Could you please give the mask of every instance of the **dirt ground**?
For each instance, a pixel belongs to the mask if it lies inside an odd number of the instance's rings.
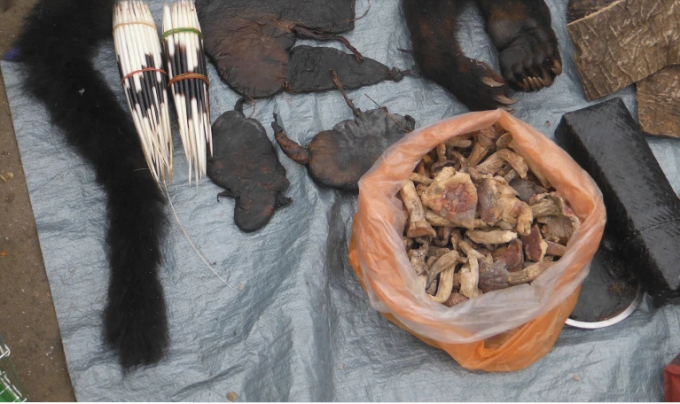
[[[3,80],[0,72],[0,334],[10,349],[22,390],[30,401],[76,401],[66,365],[62,343],[50,290],[45,271],[34,218],[15,135]],[[23,18],[37,0],[0,0],[0,57],[9,51],[23,24]]]

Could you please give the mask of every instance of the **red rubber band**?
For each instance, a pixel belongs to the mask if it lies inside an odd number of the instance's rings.
[[[163,70],[155,68],[145,68],[135,71],[131,72],[124,76],[121,80],[121,85],[124,85],[125,80],[135,74],[144,72],[149,71],[153,71],[160,72],[166,75],[167,77],[167,73]]]
[[[171,87],[171,85],[178,81],[189,79],[198,79],[202,80],[209,86],[210,84],[209,79],[204,75],[196,73],[190,72],[186,73],[184,73],[176,76],[169,81],[168,83],[168,87]]]

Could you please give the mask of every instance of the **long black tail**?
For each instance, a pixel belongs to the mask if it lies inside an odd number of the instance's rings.
[[[16,44],[27,71],[25,82],[26,89],[46,106],[54,124],[62,129],[68,141],[95,169],[97,181],[103,186],[108,198],[107,206],[109,225],[107,240],[109,245],[110,281],[107,306],[104,315],[105,340],[118,353],[121,365],[126,368],[157,362],[161,359],[168,344],[168,328],[163,291],[158,277],[161,255],[159,248],[165,230],[164,197],[147,168],[132,121],[102,77],[94,68],[92,60],[98,44],[112,36],[112,12],[114,0],[41,0],[26,21],[26,28]]]

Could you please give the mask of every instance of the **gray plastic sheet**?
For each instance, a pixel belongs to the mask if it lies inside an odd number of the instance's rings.
[[[167,358],[156,366],[139,369],[124,377],[114,355],[102,344],[102,319],[108,275],[104,235],[105,218],[104,193],[95,183],[93,171],[66,145],[41,105],[26,95],[21,87],[22,65],[3,61],[2,68],[72,382],[79,401],[224,401],[231,390],[243,401],[557,401],[663,400],[663,368],[680,350],[680,310],[676,306],[655,310],[646,303],[626,321],[606,329],[587,331],[565,327],[552,352],[523,371],[491,374],[464,370],[444,352],[431,347],[385,320],[371,305],[345,258],[356,198],[316,187],[303,167],[292,162],[276,147],[291,184],[288,194],[293,204],[277,212],[265,228],[253,234],[242,234],[233,223],[233,200],[215,201],[219,188],[206,179],[190,187],[182,148],[176,135],[175,178],[169,189],[173,205],[188,234],[227,284],[223,283],[199,258],[168,211],[172,224],[163,248],[162,278],[169,310],[171,345]],[[570,55],[573,50],[564,25],[567,0],[548,0],[564,63],[564,71],[552,87],[533,94],[517,94],[516,115],[551,138],[562,114],[593,104],[586,102]],[[275,111],[291,138],[304,144],[318,132],[353,116],[338,92],[309,95],[281,94],[247,107],[245,112],[262,122],[274,140],[269,124]],[[395,113],[412,115],[420,127],[467,110],[440,87],[421,79],[408,77],[399,83],[388,82],[349,92],[357,106],[365,110],[376,107],[364,94]],[[409,55],[398,50],[410,46],[397,0],[378,0],[347,38],[367,56],[404,70],[413,66]],[[469,56],[498,65],[478,13],[472,8],[465,12],[460,37]],[[680,187],[680,143],[666,139],[650,139],[651,146],[676,192]],[[212,120],[232,108],[239,96],[222,83],[210,65]],[[103,44],[96,63],[123,101],[112,43]],[[635,115],[634,89],[628,88],[617,93]],[[158,26],[162,16],[162,0],[149,2]],[[357,16],[369,6],[367,0],[357,0]]]

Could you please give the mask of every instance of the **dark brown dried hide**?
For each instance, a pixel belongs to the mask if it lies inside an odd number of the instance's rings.
[[[292,200],[284,195],[289,185],[284,168],[279,161],[276,152],[263,127],[257,120],[245,118],[242,109],[243,100],[239,100],[234,111],[229,111],[221,115],[212,126],[213,140],[213,157],[208,159],[207,175],[214,183],[226,189],[217,197],[230,197],[236,200],[234,215],[235,224],[244,232],[253,232],[266,225],[276,209],[290,204]]]
[[[408,115],[404,116],[389,113],[386,108],[378,108],[364,112],[357,109],[347,100],[355,115],[355,119],[342,121],[334,126],[332,130],[326,130],[318,133],[307,147],[303,147],[288,138],[276,121],[271,122],[277,141],[286,155],[297,162],[308,166],[308,171],[313,180],[322,186],[347,191],[358,192],[358,180],[368,171],[383,152],[415,127],[415,120]]]
[[[355,88],[380,82],[387,79],[399,81],[403,74],[397,69],[392,70],[374,60],[366,59],[344,38],[336,34],[354,29],[355,0],[287,0],[197,0],[196,4],[203,34],[206,54],[216,66],[222,80],[239,93],[247,97],[255,98],[272,96],[285,88],[298,93],[330,90],[334,88],[331,77],[328,73],[330,67],[334,68],[348,88]],[[297,38],[305,38],[321,40],[334,40],[342,42],[353,54],[348,54],[335,49],[300,46],[291,50]]]

